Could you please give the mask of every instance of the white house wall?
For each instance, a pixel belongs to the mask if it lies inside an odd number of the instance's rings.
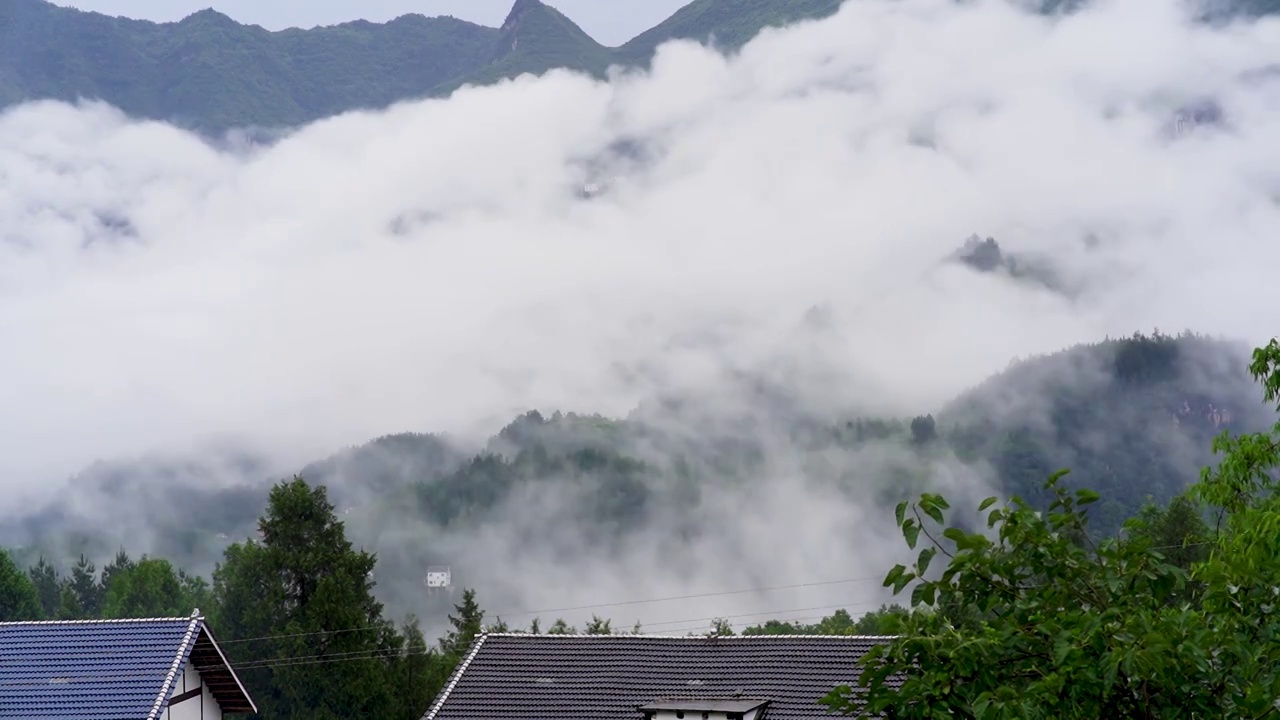
[[[194,697],[174,705],[169,706],[163,716],[163,720],[223,720],[222,712],[217,702],[209,692],[208,688],[203,688],[200,697]],[[173,698],[179,696],[186,692],[203,687],[199,672],[188,663],[172,694]]]

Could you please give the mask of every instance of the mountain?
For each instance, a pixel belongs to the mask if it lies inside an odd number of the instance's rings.
[[[59,7],[43,0],[2,0],[0,12],[0,108],[38,99],[101,99],[135,117],[164,120],[202,132],[217,133],[236,127],[289,127],[355,109],[384,107],[400,100],[447,94],[465,84],[486,84],[517,75],[564,67],[602,77],[609,65],[645,62],[655,46],[672,37],[717,38],[739,46],[764,26],[804,16],[790,8],[790,0],[700,0],[620,49],[604,48],[560,12],[538,0],[517,0],[501,28],[490,28],[452,18],[405,15],[384,24],[356,21],[334,26],[271,32],[257,26],[241,24],[214,10],[203,10],[175,23],[154,23]],[[805,1],[796,6],[837,6],[837,0]]]
[[[569,68],[602,77],[609,66],[617,60],[611,50],[598,43],[563,14],[538,0],[517,0],[499,31],[494,52],[483,67],[435,87],[436,94],[449,92],[465,84],[484,85],[525,73],[541,74],[556,68]]]
[[[309,482],[326,485],[351,536],[379,556],[379,585],[384,601],[395,607],[418,597],[421,568],[436,564],[477,567],[491,560],[477,539],[505,533],[523,550],[570,558],[586,549],[609,556],[637,543],[672,543],[672,552],[708,532],[707,520],[738,497],[774,493],[780,457],[796,472],[787,493],[814,491],[887,513],[897,501],[955,477],[988,477],[997,491],[1042,504],[1042,482],[1054,470],[1071,468],[1068,485],[1094,488],[1104,495],[1093,519],[1098,534],[1111,534],[1150,499],[1164,502],[1198,477],[1200,467],[1214,463],[1210,440],[1225,428],[1236,432],[1266,429],[1275,418],[1248,372],[1248,347],[1192,334],[1154,334],[1107,340],[1019,361],[930,414],[908,417],[827,417],[795,405],[760,381],[744,402],[728,410],[713,398],[688,397],[620,417],[532,412],[519,416],[482,446],[470,446],[430,433],[393,435],[345,450],[300,469]],[[33,565],[42,553],[64,566],[82,552],[102,561],[123,544],[132,552],[162,547],[164,556],[195,573],[208,573],[229,543],[253,534],[270,483],[297,471],[231,451],[194,462],[165,457],[99,464],[86,470],[51,504],[0,522],[0,544],[19,548],[18,561]],[[169,511],[192,502],[204,509],[197,516]]]
[[[256,26],[242,25],[215,11],[204,10],[175,23],[157,24],[55,6],[43,0],[3,0],[0,9],[0,105],[38,99],[102,99],[134,116],[164,120],[209,132],[240,126],[289,126],[360,107],[381,107],[401,99],[429,94],[437,85],[487,63],[500,32],[454,19],[406,15],[383,25],[360,21],[329,27],[271,32]]]
[[[217,12],[205,9],[175,23],[158,23],[114,17],[57,6],[43,0],[0,0],[0,108],[31,100],[101,99],[135,117],[164,120],[200,132],[217,134],[232,128],[277,128],[294,126],[351,110],[381,108],[401,100],[445,95],[466,84],[482,85],[523,74],[566,68],[602,77],[609,65],[645,66],[658,46],[672,39],[690,39],[728,50],[739,48],[764,28],[833,15],[842,0],[695,0],[663,22],[617,48],[603,47],[565,16],[539,0],[517,0],[501,28],[490,28],[448,17],[402,16],[384,24],[356,21],[333,26],[271,32],[257,26],[241,24]],[[1218,0],[1209,4],[1211,17],[1238,14],[1257,15],[1280,12],[1280,0]],[[1080,3],[1043,0],[1051,9]]]
[[[664,21],[618,48],[617,55],[622,62],[629,64],[644,64],[650,59],[658,46],[670,40],[689,39],[701,42],[713,42],[718,47],[729,51],[740,48],[766,27],[781,27],[801,20],[825,18],[835,13],[843,0],[790,0],[783,2],[776,0],[694,0]]]

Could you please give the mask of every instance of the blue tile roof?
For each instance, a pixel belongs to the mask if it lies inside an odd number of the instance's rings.
[[[555,635],[492,633],[479,636],[423,720],[560,720],[569,716],[602,720],[642,720],[641,706],[678,697],[695,706],[740,699],[768,700],[767,720],[822,720],[833,716],[819,701],[838,685],[857,682],[857,661],[872,647],[890,641],[885,637],[804,635],[729,636]]]
[[[203,618],[195,614],[191,617],[106,621],[68,621],[0,623],[0,718],[82,718],[134,720],[157,717],[167,704],[203,626]]]

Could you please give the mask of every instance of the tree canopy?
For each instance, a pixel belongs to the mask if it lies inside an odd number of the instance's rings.
[[[826,701],[832,708],[860,717],[1013,719],[1062,718],[1263,718],[1280,711],[1280,531],[1280,500],[1274,493],[1280,460],[1280,425],[1268,432],[1220,435],[1212,444],[1222,460],[1165,510],[1147,511],[1126,522],[1122,535],[1094,542],[1088,530],[1088,510],[1101,496],[1085,488],[1070,492],[1060,483],[1066,471],[1053,474],[1044,486],[1053,499],[1044,513],[1017,496],[1004,503],[993,497],[981,503],[988,529],[974,533],[944,521],[949,502],[930,492],[897,507],[897,520],[908,546],[920,549],[913,566],[896,565],[884,580],[897,594],[909,587],[914,611],[904,619],[901,634],[861,659],[859,683],[836,689]],[[1280,408],[1280,342],[1256,350],[1250,370],[1263,387],[1265,399]],[[1213,519],[1211,528],[1202,522],[1196,507]],[[947,561],[939,573],[933,561],[940,556]]]

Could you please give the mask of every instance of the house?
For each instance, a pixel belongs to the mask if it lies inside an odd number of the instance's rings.
[[[0,622],[0,718],[62,718],[83,720],[220,720],[224,713],[256,713],[256,708],[216,641],[198,609],[190,617],[111,620]]]
[[[792,720],[832,716],[830,710],[818,702],[838,685],[857,683],[857,661],[874,645],[888,641],[888,637],[779,635],[741,636],[546,635],[491,633],[479,637],[422,720],[561,720],[572,717],[606,720]]]

